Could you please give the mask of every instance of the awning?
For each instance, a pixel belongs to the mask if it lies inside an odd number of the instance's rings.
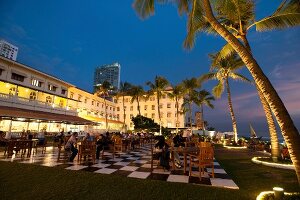
[[[38,111],[30,110],[12,107],[10,107],[0,106],[0,119],[11,119],[15,121],[28,121],[39,120],[43,122],[63,123],[79,125],[91,125],[95,123],[77,116],[58,114],[53,113]]]
[[[105,124],[105,118],[102,118],[90,116],[83,116],[83,118],[84,118],[91,121],[96,122],[104,122]],[[124,123],[116,120],[107,119],[108,123],[111,123],[122,124]]]

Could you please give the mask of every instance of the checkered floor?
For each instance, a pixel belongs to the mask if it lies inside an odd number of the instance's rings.
[[[216,160],[214,163],[215,173],[215,178],[211,178],[211,168],[206,168],[203,176],[201,182],[198,177],[188,176],[188,168],[186,173],[184,173],[183,168],[174,170],[166,171],[162,168],[160,166],[154,165],[154,169],[151,174],[151,157],[150,146],[147,145],[136,150],[119,154],[113,160],[111,152],[104,152],[104,158],[100,160],[96,160],[96,163],[91,163],[89,160],[83,161],[80,165],[77,161],[77,156],[73,162],[67,162],[67,159],[62,159],[57,163],[58,150],[57,147],[47,147],[46,153],[42,154],[40,148],[37,154],[33,155],[29,158],[22,158],[18,155],[10,158],[6,158],[1,151],[0,160],[30,164],[36,164],[49,167],[57,167],[64,168],[68,170],[80,170],[94,173],[109,174],[114,174],[134,178],[158,180],[172,182],[176,182],[197,184],[201,184],[234,189],[239,189],[238,187]],[[193,173],[197,173],[197,169],[192,169]],[[182,161],[183,157],[181,157]]]

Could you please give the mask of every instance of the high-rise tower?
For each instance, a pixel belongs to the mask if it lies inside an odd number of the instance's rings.
[[[115,92],[117,90],[119,90],[120,84],[120,71],[121,67],[119,63],[112,63],[114,64],[105,65],[98,67],[95,69],[94,78],[94,86],[96,86],[103,83],[105,81],[109,82],[114,88]]]

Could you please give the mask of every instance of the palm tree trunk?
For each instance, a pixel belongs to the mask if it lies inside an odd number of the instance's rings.
[[[253,78],[258,87],[261,91],[270,107],[278,123],[281,130],[289,151],[291,159],[294,165],[298,180],[299,186],[300,184],[300,137],[299,133],[292,120],[285,106],[270,82],[259,66],[256,61],[253,57],[241,43],[225,28],[217,21],[213,14],[210,4],[210,0],[203,0],[206,18],[211,25],[218,33],[221,36],[231,45],[240,56]]]
[[[189,102],[189,108],[190,122],[190,128],[192,132],[192,108],[191,104],[193,103]]]
[[[178,101],[178,99],[176,96],[176,134],[178,134],[178,129],[179,115]]]
[[[235,115],[233,109],[232,101],[231,99],[231,95],[229,83],[228,78],[226,78],[226,87],[228,100],[228,104],[231,117],[232,121],[233,130],[234,134],[234,140],[236,144],[237,142],[237,125]]]
[[[269,105],[266,100],[261,91],[258,87],[259,86],[255,85],[258,92],[258,95],[259,97],[264,110],[268,126],[269,130],[270,137],[271,143],[271,156],[274,162],[277,162],[280,155],[279,143],[276,128],[275,123],[270,106]],[[247,50],[251,53],[251,48],[249,43],[245,34],[241,34],[241,39],[245,46]]]
[[[158,110],[159,121],[160,129],[160,136],[162,134],[161,121],[160,108],[160,100],[159,95],[157,90],[157,96],[156,94],[157,98]]]
[[[270,137],[271,143],[271,156],[274,162],[277,162],[280,155],[278,138],[275,123],[274,118],[273,118],[271,109],[262,93],[258,87],[256,86],[260,100],[261,101],[268,125]]]
[[[104,97],[105,111],[105,121],[106,127],[106,131],[108,131],[108,124],[107,113],[107,109],[105,97]]]
[[[141,115],[139,101],[139,97],[137,97],[138,110],[139,115]]]
[[[202,117],[201,115],[202,120],[202,124],[203,128],[202,126],[203,134],[204,135],[205,135],[205,131],[204,133],[205,127],[204,120],[204,116],[203,109],[204,111],[203,106],[203,104],[201,104],[201,113]]]
[[[124,100],[125,102],[124,98],[125,99],[123,94],[122,98],[123,98],[122,104],[123,102],[123,128],[125,132],[125,126],[126,128],[125,120],[126,114],[125,111],[126,113],[125,108],[125,104]]]

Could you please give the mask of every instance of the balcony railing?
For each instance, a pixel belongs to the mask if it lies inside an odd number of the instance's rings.
[[[14,107],[27,109],[54,113],[70,115],[77,115],[77,110],[73,108],[71,108],[67,106],[66,107],[62,107],[56,104],[44,102],[43,101],[35,100],[8,94],[0,93],[0,105]]]

